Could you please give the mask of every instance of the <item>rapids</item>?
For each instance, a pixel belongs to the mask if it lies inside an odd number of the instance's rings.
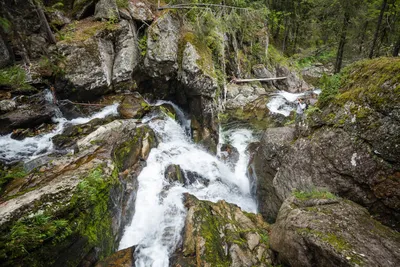
[[[185,126],[187,122],[178,108],[175,106],[181,124],[168,117],[163,120],[149,120],[149,124],[159,138],[159,146],[151,150],[146,166],[138,177],[139,187],[136,200],[135,211],[131,224],[125,228],[124,234],[120,243],[119,250],[132,246],[136,246],[135,258],[137,267],[151,266],[156,267],[169,267],[169,258],[181,241],[181,233],[184,227],[186,212],[183,202],[183,193],[187,192],[201,199],[215,202],[223,199],[240,207],[249,212],[256,212],[256,204],[250,194],[249,180],[246,176],[246,169],[248,158],[245,152],[247,145],[255,139],[251,131],[246,129],[237,129],[222,133],[221,141],[230,143],[237,148],[240,154],[238,163],[233,171],[215,156],[208,153],[201,147],[192,142],[186,132]],[[169,164],[177,164],[185,171],[195,172],[211,182],[207,185],[197,181],[187,186],[177,183],[170,184],[164,177],[164,173]]]

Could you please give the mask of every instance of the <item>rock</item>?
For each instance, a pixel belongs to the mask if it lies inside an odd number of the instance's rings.
[[[220,149],[221,153],[221,157],[220,155],[221,160],[225,162],[233,171],[239,159],[239,155],[240,157],[238,150],[233,146],[229,144],[223,144]]]
[[[265,131],[261,140],[257,151],[254,155],[254,157],[249,167],[250,173],[254,176],[253,180],[255,181],[255,192],[259,211],[267,221],[274,222],[280,207],[282,203],[281,199],[277,196],[274,185],[274,178],[281,165],[283,158],[287,153],[295,137],[295,129],[291,127],[282,127],[278,128],[270,128]]]
[[[77,142],[80,139],[94,131],[99,127],[104,124],[109,123],[113,118],[100,119],[96,118],[98,119],[94,119],[87,123],[79,125],[75,125],[67,127],[62,133],[54,136],[52,140],[56,149],[61,150],[71,148],[76,148]]]
[[[118,8],[116,1],[117,0],[99,0],[96,5],[94,17],[97,19],[117,20],[119,19],[119,15]]]
[[[134,258],[135,247],[129,247],[131,248],[124,249],[117,252],[96,264],[95,267],[130,267],[134,266],[135,263]]]
[[[16,107],[16,102],[13,100],[1,100],[0,103],[0,114],[2,114],[15,110],[17,106]]]
[[[115,45],[115,49],[116,53],[113,65],[112,80],[114,87],[123,87],[129,89],[133,89],[133,82],[132,77],[133,73],[139,62],[140,55],[139,55],[137,39],[136,32],[137,30],[135,24],[125,20],[122,20],[120,24],[121,28]],[[126,83],[122,86],[120,83]]]
[[[323,75],[332,75],[333,73],[333,69],[326,68],[323,64],[315,63],[314,65],[306,68],[302,70],[302,76],[306,82],[312,84],[316,84]]]
[[[79,152],[73,155],[53,158],[48,162],[40,166],[40,170],[12,176],[19,177],[8,183],[1,196],[2,208],[0,212],[0,237],[4,246],[0,246],[0,262],[6,266],[24,265],[77,266],[91,265],[100,258],[111,254],[119,242],[124,228],[132,217],[138,185],[136,178],[144,166],[150,149],[156,145],[155,135],[149,127],[137,124],[134,120],[111,121],[77,142],[79,147]],[[11,236],[7,233],[16,229],[22,229],[31,233],[29,237],[24,233]],[[18,245],[13,244],[17,239]],[[40,224],[35,223],[40,220]]]
[[[184,182],[185,186],[191,185],[194,183],[199,183],[205,185],[203,186],[208,186],[210,182],[209,180],[198,173],[193,171],[184,170]]]
[[[203,59],[203,66],[198,63],[201,57],[197,51],[195,46],[189,42],[187,42],[184,49],[182,59],[182,70],[180,74],[180,79],[183,84],[185,88],[186,94],[189,96],[194,96],[201,95],[210,97],[214,97],[216,92],[218,88],[218,83],[215,72],[213,63],[206,63],[206,59]],[[208,66],[204,64],[211,64]]]
[[[94,15],[95,10],[96,6],[97,0],[76,0],[74,1],[73,2],[73,13],[74,17],[78,20],[81,20],[90,16]]]
[[[31,128],[46,122],[51,122],[51,120],[55,115],[56,110],[54,105],[47,102],[45,98],[45,92],[28,97],[22,98],[20,99],[27,99],[18,103],[18,108],[4,114],[0,115],[0,135],[3,135],[9,133],[13,130],[19,128]]]
[[[122,118],[129,119],[136,118],[134,119],[139,119],[143,117],[150,109],[151,108],[149,104],[137,93],[134,94],[126,95],[123,99],[121,103],[118,107],[118,111]]]
[[[4,41],[1,35],[0,37],[0,68],[6,67],[9,63],[10,63],[11,59],[10,53],[7,46],[6,47],[5,39]]]
[[[185,223],[182,248],[178,248],[172,258],[171,266],[233,266],[237,267],[242,266],[268,266],[271,264],[268,240],[268,232],[269,226],[262,220],[261,216],[244,212],[240,208],[235,205],[220,201],[214,203],[207,201],[201,201],[189,194],[185,194],[185,205],[188,210]]]
[[[264,129],[268,127],[281,126],[284,124],[287,119],[279,114],[271,114],[267,108],[268,98],[266,89],[255,85],[247,85],[249,84],[240,85],[231,83],[227,85],[227,96],[225,106],[225,110],[221,117],[222,123],[227,124],[238,122],[248,124],[257,129]]]
[[[264,65],[260,64],[253,66],[252,70],[256,78],[271,78],[275,77],[275,73],[272,72],[267,69]]]
[[[71,21],[62,11],[54,9],[55,10],[51,10],[51,12],[47,12],[49,19],[49,21],[50,25],[59,30],[66,25],[70,23],[71,23]]]
[[[270,239],[271,249],[276,253],[279,263],[284,265],[304,267],[319,266],[333,267],[340,266],[397,266],[400,262],[400,234],[382,225],[371,217],[365,209],[354,203],[340,199],[319,205],[306,204],[307,200],[291,197],[282,204],[276,223],[272,227]]]
[[[65,78],[70,83],[70,87],[74,88],[72,92],[67,92],[61,87],[56,87],[57,93],[65,97],[71,96],[72,98],[80,100],[91,100],[112,90],[111,86],[114,52],[113,44],[111,40],[103,39],[96,40],[95,38],[90,38],[83,42],[76,42],[72,43],[60,42],[56,44],[59,52],[65,59],[64,63],[65,65]]]
[[[177,74],[175,74],[178,69],[178,65],[177,61],[178,57],[178,45],[180,26],[180,22],[170,12],[165,14],[154,23],[152,23],[148,30],[147,45],[147,50],[144,61],[144,68],[146,73],[151,77],[161,77],[166,80]]]
[[[0,61],[12,56],[12,54],[18,58],[25,59],[28,55],[30,60],[39,59],[42,55],[47,55],[50,44],[45,28],[42,24],[35,3],[31,1],[20,0],[10,1],[2,0],[0,3],[0,17],[10,23],[11,30],[2,35],[0,39]],[[16,41],[14,32],[18,32],[19,38],[23,38],[24,42]],[[9,44],[8,48],[4,49],[3,44]]]
[[[298,138],[288,149],[284,147],[281,152],[279,169],[276,173],[272,172],[267,180],[272,182],[273,189],[269,191],[271,196],[275,194],[276,205],[269,207],[263,214],[274,214],[278,206],[291,194],[294,189],[307,190],[315,186],[325,188],[338,195],[349,199],[367,208],[376,219],[395,229],[400,229],[400,208],[398,204],[400,197],[400,156],[400,146],[396,145],[400,142],[400,130],[398,106],[399,95],[395,93],[395,89],[398,84],[398,77],[385,75],[388,68],[398,72],[397,62],[386,58],[358,63],[349,68],[349,76],[342,82],[348,86],[333,99],[329,105],[322,106],[321,110],[309,114],[305,124],[307,129],[306,136]],[[362,79],[360,73],[366,77],[372,77],[367,79]],[[260,163],[265,159],[259,157]]]
[[[133,1],[129,1],[128,4],[128,9],[129,13],[133,19],[142,22],[142,21],[146,21],[148,22],[153,21],[155,16],[152,11],[151,7],[151,3],[145,0],[137,0]]]
[[[164,174],[165,178],[170,182],[168,183],[178,182],[183,184],[185,181],[185,174],[182,170],[179,165],[169,165],[166,169]]]
[[[292,93],[308,91],[310,88],[310,86],[294,72],[283,66],[278,66],[276,69],[276,77],[287,77],[287,79],[274,81],[274,85],[280,90],[287,91]]]

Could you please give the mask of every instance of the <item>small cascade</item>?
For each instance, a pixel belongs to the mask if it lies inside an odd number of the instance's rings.
[[[280,91],[272,95],[271,99],[267,105],[268,109],[273,113],[281,114],[287,117],[296,108],[296,101],[297,99],[305,96],[310,94],[311,93],[320,94],[322,90],[318,89],[311,92],[295,93],[291,93],[284,91]]]
[[[84,117],[68,120],[63,117],[61,111],[56,107],[55,117],[52,119],[56,126],[51,132],[37,135],[38,136],[24,138],[23,140],[16,140],[11,138],[11,134],[0,136],[0,160],[6,162],[29,161],[39,156],[51,153],[53,150],[53,145],[52,138],[56,135],[62,133],[66,126],[71,125],[77,125],[86,123],[95,118],[104,118],[110,115],[116,115],[118,104],[114,104],[104,108],[100,111],[88,117]],[[50,90],[46,90],[44,98],[49,104],[53,104],[54,102],[53,96]]]
[[[143,169],[138,178],[139,186],[136,199],[135,210],[131,225],[126,227],[118,249],[122,249],[132,246],[136,246],[135,258],[137,267],[151,266],[156,267],[169,267],[169,258],[181,242],[181,234],[185,222],[186,210],[183,204],[183,193],[189,193],[200,199],[215,202],[222,199],[235,204],[249,212],[256,212],[256,204],[250,194],[249,181],[245,174],[248,158],[245,152],[246,146],[255,139],[250,131],[243,129],[229,131],[223,134],[223,141],[229,141],[240,153],[239,161],[233,171],[215,156],[208,153],[201,147],[192,142],[190,137],[186,134],[185,126],[168,117],[164,119],[150,120],[149,124],[158,137],[159,145],[151,151],[147,161],[147,166]],[[168,182],[164,176],[166,169],[171,164],[179,165],[184,172],[196,173],[197,177],[195,181],[190,184],[184,185],[178,182]],[[178,107],[174,106],[178,114],[182,114]],[[209,183],[202,183],[205,179]]]

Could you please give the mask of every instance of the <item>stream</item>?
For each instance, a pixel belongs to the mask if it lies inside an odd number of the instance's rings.
[[[239,159],[234,170],[232,170],[215,156],[208,153],[201,147],[193,143],[190,139],[185,128],[187,124],[186,118],[182,117],[183,112],[175,106],[180,123],[170,118],[163,120],[150,120],[149,124],[158,137],[159,145],[151,151],[146,166],[138,177],[139,187],[136,200],[135,211],[131,224],[125,228],[124,234],[120,243],[119,250],[132,246],[136,246],[135,257],[137,267],[151,266],[156,267],[169,267],[169,258],[181,241],[181,233],[184,227],[186,212],[183,202],[183,193],[189,193],[202,200],[207,200],[215,202],[222,199],[235,204],[249,212],[256,212],[256,204],[250,193],[249,181],[246,175],[246,169],[248,161],[248,157],[245,152],[247,145],[255,139],[251,131],[246,129],[237,129],[222,133],[221,141],[227,142],[236,147],[239,153]],[[179,183],[169,183],[164,176],[165,170],[171,164],[179,165],[183,171],[195,172],[199,178],[194,182],[185,186]],[[204,183],[205,178],[210,183]]]

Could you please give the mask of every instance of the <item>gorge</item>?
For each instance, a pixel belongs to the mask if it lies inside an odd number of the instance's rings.
[[[17,266],[143,267],[192,266],[400,266],[400,58],[396,55],[363,60],[345,60],[341,72],[333,73],[336,68],[331,61],[314,62],[305,67],[296,57],[279,51],[280,39],[269,22],[278,12],[270,1],[184,1],[120,0],[0,0],[0,266]],[[308,104],[303,115],[296,114],[300,97]],[[238,83],[237,79],[250,79],[245,83]]]

